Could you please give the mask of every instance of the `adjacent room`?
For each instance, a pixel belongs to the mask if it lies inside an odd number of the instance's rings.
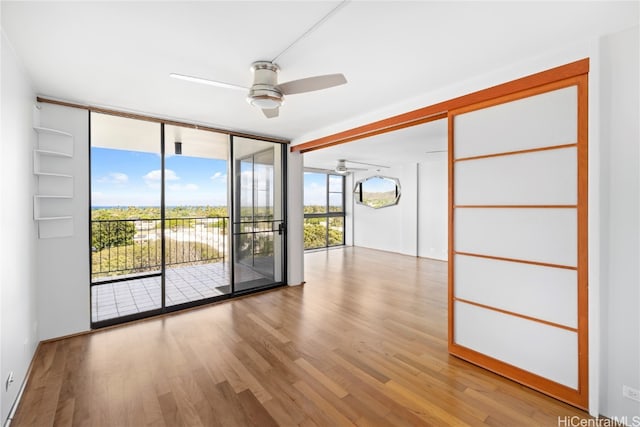
[[[1,44],[0,259],[0,412],[3,426],[85,425],[242,426],[427,425],[636,425],[640,419],[640,28],[638,1],[512,2],[376,1],[29,2],[0,2]]]
[[[339,224],[330,224],[330,229],[341,229],[340,234],[329,240],[327,245],[320,245],[311,238],[305,240],[305,249],[342,244],[446,261],[448,256],[447,227],[448,221],[447,120],[440,119],[343,144],[304,153],[305,187],[305,236],[313,236],[318,211],[333,214],[338,206],[342,206],[343,218]],[[385,203],[379,202],[364,203],[357,189],[367,178],[371,178],[368,185],[382,185],[381,189],[373,188],[380,193],[392,192],[391,200]],[[333,195],[333,186],[344,185],[344,193]],[[318,185],[317,179],[329,175],[329,185]],[[327,199],[328,188],[328,209],[323,209],[319,206],[323,197]],[[386,180],[374,180],[377,176]],[[367,183],[363,189],[367,193]]]

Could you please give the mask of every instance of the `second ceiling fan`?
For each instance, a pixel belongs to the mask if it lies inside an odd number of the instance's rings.
[[[249,87],[177,73],[171,73],[169,77],[220,87],[248,91],[247,100],[250,104],[261,109],[267,118],[279,117],[279,108],[283,103],[286,95],[292,95],[326,89],[347,83],[345,76],[341,73],[315,76],[278,84],[278,74],[279,68],[275,61],[297,43],[316,29],[349,1],[345,0],[333,9],[273,59],[269,61],[262,60],[254,62],[251,66],[253,74],[253,85]]]
[[[344,175],[348,174],[352,172],[365,171],[369,170],[373,168],[378,171],[383,168],[387,169],[389,166],[380,165],[368,163],[349,160],[343,159],[339,159],[335,168],[334,171],[339,174]],[[359,165],[370,166],[370,168],[348,167],[347,162]]]

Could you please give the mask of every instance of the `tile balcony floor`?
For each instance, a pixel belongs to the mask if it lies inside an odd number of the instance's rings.
[[[92,321],[96,322],[160,308],[161,304],[161,277],[157,276],[96,285],[92,287],[91,307]],[[225,294],[231,279],[230,265],[223,262],[166,268],[166,305],[170,306],[213,297]],[[242,270],[242,279],[259,279],[265,277],[246,268]]]

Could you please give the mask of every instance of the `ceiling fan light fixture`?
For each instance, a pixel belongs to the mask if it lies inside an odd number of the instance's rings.
[[[284,95],[271,84],[257,83],[251,87],[247,99],[247,101],[252,105],[262,109],[272,109],[280,107],[283,103],[284,99]]]
[[[346,161],[344,160],[338,160],[337,164],[334,170],[338,173],[340,174],[344,174],[349,171],[348,170],[346,166]]]
[[[282,99],[275,98],[266,96],[256,96],[252,97],[248,97],[247,99],[250,104],[257,107],[261,109],[272,109],[280,107],[282,104]]]

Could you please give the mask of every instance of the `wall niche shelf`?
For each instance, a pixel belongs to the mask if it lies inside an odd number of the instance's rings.
[[[59,130],[43,127],[35,126],[34,129],[38,135],[37,144],[33,151],[33,174],[37,177],[36,191],[34,195],[33,208],[34,219],[38,224],[38,230],[39,238],[65,237],[73,235],[73,200],[74,178],[72,174],[72,165],[70,161],[73,157],[74,138],[72,134]]]

